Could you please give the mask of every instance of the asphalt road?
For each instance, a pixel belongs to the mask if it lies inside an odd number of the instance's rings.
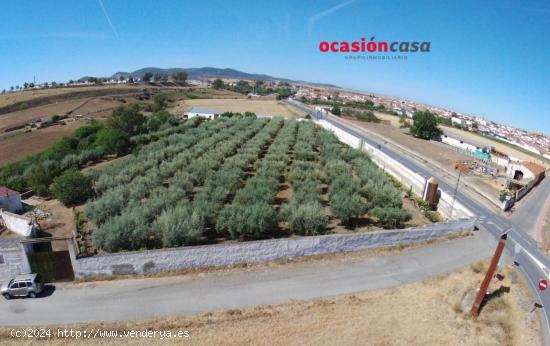
[[[529,235],[534,233],[532,221],[526,220],[529,216],[522,216],[522,212],[526,215],[539,215],[543,207],[539,200],[544,198],[544,192],[537,193],[537,197],[533,198],[532,201],[526,200],[526,204],[529,203],[528,211],[516,211],[516,217],[512,219],[506,218],[496,214],[477,199],[459,190],[456,197],[458,201],[478,216],[478,226],[497,238],[504,232],[508,233],[507,247],[508,255],[515,259],[530,286],[538,302],[543,305],[541,320],[544,331],[544,341],[546,345],[550,345],[550,294],[548,290],[542,292],[538,291],[538,284],[541,279],[550,279],[550,260],[539,250],[536,241]],[[333,116],[327,116],[317,111],[313,111],[299,102],[289,100],[290,104],[308,113],[315,118],[321,118],[357,137],[361,138],[367,143],[375,147],[380,146],[380,150],[410,169],[426,177],[435,177],[440,183],[440,189],[452,194],[455,182],[450,182],[446,176],[425,168],[422,163],[394,149],[384,145],[383,141],[375,139],[354,127],[350,126]],[[548,188],[548,182],[541,183],[542,188]],[[519,252],[515,253],[517,248]]]
[[[541,182],[521,200],[514,206],[514,211],[510,219],[521,229],[538,241],[542,241],[541,236],[541,231],[548,208],[550,208],[550,178],[548,177]]]
[[[34,299],[0,300],[0,326],[12,326],[62,324],[81,322],[117,320],[146,319],[164,315],[189,314],[226,309],[240,308],[254,305],[283,303],[295,299],[308,299],[402,285],[406,283],[419,281],[458,269],[490,255],[494,247],[494,242],[489,234],[476,232],[474,236],[434,244],[429,246],[410,249],[395,254],[352,260],[333,260],[305,262],[255,269],[160,278],[135,279],[80,284],[57,288],[50,296]]]

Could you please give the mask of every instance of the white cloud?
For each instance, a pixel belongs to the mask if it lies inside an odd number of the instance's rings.
[[[329,15],[356,2],[356,0],[350,0],[343,2],[332,7],[326,10],[320,12],[310,17],[308,21],[308,34],[311,35],[311,33],[316,22],[323,18],[324,17]]]
[[[118,33],[110,18],[104,5],[102,0],[98,0],[100,7],[101,7],[106,19],[114,34],[116,38],[119,38]]]

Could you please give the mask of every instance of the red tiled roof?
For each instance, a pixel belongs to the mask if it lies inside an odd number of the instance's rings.
[[[3,186],[0,186],[0,197],[5,197],[15,195],[20,193],[16,191],[15,191]]]
[[[523,162],[522,164],[534,174],[534,176],[537,176],[542,175],[545,173],[545,169],[535,163],[531,162]]]

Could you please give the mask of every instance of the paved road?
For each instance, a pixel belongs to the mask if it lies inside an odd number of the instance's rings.
[[[443,242],[429,246],[405,250],[397,254],[356,260],[305,262],[248,271],[200,274],[153,279],[138,279],[80,284],[75,287],[58,288],[51,296],[35,299],[0,300],[0,325],[7,326],[58,324],[110,320],[145,319],[162,315],[189,314],[225,309],[239,308],[261,304],[271,304],[287,302],[292,299],[308,299],[396,286],[406,283],[418,281],[457,269],[489,256],[494,248],[492,237],[485,233],[476,232],[475,236]]]
[[[527,233],[533,238],[540,242],[541,238],[542,228],[547,212],[550,207],[550,177],[547,177],[536,187],[514,206],[514,211],[511,217],[511,219],[516,225]]]
[[[541,293],[537,288],[540,280],[544,278],[550,279],[550,260],[539,250],[536,242],[530,235],[533,231],[525,228],[526,222],[522,220],[506,218],[496,214],[476,198],[460,190],[457,194],[457,200],[479,217],[478,226],[490,233],[495,237],[499,237],[503,232],[508,232],[507,250],[509,255],[516,259],[536,298],[546,308],[542,308],[541,319],[544,331],[544,343],[550,346],[550,294],[548,290]],[[440,189],[452,194],[454,190],[454,182],[449,182],[447,176],[426,168],[422,163],[392,148],[385,146],[383,142],[373,138],[362,131],[343,122],[337,117],[324,115],[320,112],[314,111],[297,101],[287,101],[291,105],[308,113],[313,117],[317,119],[321,118],[357,137],[375,147],[380,146],[380,150],[410,169],[426,177],[434,176],[440,183]],[[533,202],[531,213],[539,215],[542,205]],[[514,255],[516,244],[520,252]]]

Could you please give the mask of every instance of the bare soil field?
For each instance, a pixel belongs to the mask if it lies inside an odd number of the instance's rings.
[[[67,112],[81,105],[86,100],[80,99],[72,100],[44,106],[37,107],[0,115],[0,133],[11,127],[27,124],[33,120],[43,117],[58,115],[63,115]]]
[[[428,157],[438,162],[446,167],[453,169],[453,162],[465,160],[472,160],[472,157],[451,150],[447,150],[444,148],[428,141],[416,138],[409,134],[407,129],[402,129],[394,126],[383,124],[365,122],[354,120],[351,118],[346,117],[347,119],[352,121],[354,124],[374,132],[424,156]]]
[[[0,142],[0,166],[2,166],[23,159],[28,156],[41,152],[61,138],[71,135],[78,127],[82,126],[86,123],[82,121],[75,121],[64,125],[55,125],[42,129],[24,133],[20,133],[8,139],[2,140]]]
[[[0,94],[0,107],[4,107],[13,104],[21,102],[25,102],[33,99],[45,97],[52,97],[65,94],[86,92],[95,91],[106,91],[107,95],[110,92],[116,92],[122,90],[139,90],[148,86],[140,85],[130,85],[123,84],[119,85],[110,85],[88,86],[68,87],[50,88],[26,90],[12,93]]]
[[[107,322],[71,325],[62,327],[84,330],[98,329],[122,332],[130,330],[189,331],[189,339],[164,339],[163,344],[180,344],[188,342],[204,345],[366,345],[542,345],[539,322],[535,313],[531,313],[532,303],[530,293],[520,279],[514,282],[510,277],[518,275],[507,268],[504,272],[505,277],[503,281],[494,280],[490,290],[504,293],[494,295],[486,304],[476,320],[469,316],[463,297],[478,286],[484,274],[485,264],[476,264],[462,270],[423,282],[409,284],[394,288],[375,290],[327,298],[293,302],[277,305],[268,305],[214,312],[191,316],[175,316],[143,321]],[[118,338],[79,340],[83,344],[145,344],[152,339]],[[0,329],[0,340],[5,344],[15,344],[21,341],[10,338],[9,329]],[[49,340],[49,344],[60,345],[68,341],[54,338]]]
[[[252,100],[243,98],[241,99],[192,99],[181,102],[178,105],[182,112],[190,109],[193,107],[200,107],[213,108],[222,111],[240,112],[243,113],[247,111],[253,112],[259,115],[268,115],[290,117],[298,117],[303,116],[306,114],[295,110],[276,100]]]

